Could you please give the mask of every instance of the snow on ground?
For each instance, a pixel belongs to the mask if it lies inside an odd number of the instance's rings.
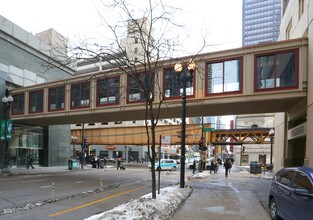
[[[149,220],[154,219],[163,220],[168,218],[177,208],[191,193],[191,188],[179,188],[179,186],[173,186],[160,189],[160,194],[157,194],[157,199],[152,199],[152,194],[150,193],[126,203],[116,207],[113,209],[100,214],[95,215],[85,219],[86,220],[142,220]]]
[[[152,194],[150,193],[129,202],[116,207],[113,209],[90,217],[85,219],[86,220],[144,220],[153,220],[151,219],[159,220],[163,220],[168,219],[172,215],[182,202],[184,202],[192,192],[192,189],[188,187],[184,188],[179,188],[179,185],[160,189],[160,194],[157,194],[157,199],[152,199]],[[208,176],[208,173],[198,173],[188,178],[204,178]]]

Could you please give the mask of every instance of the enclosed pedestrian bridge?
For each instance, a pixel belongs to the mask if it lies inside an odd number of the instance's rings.
[[[297,39],[240,48],[223,51],[201,54],[195,57],[196,69],[193,75],[193,81],[187,85],[187,117],[196,116],[205,116],[278,112],[287,112],[298,106],[305,105],[307,97],[307,71],[308,43],[306,38]],[[115,69],[111,69],[100,72],[86,74],[73,77],[66,80],[45,83],[12,90],[14,100],[11,110],[11,118],[16,122],[25,124],[36,125],[72,124],[81,123],[142,120],[145,115],[145,104],[143,95],[137,83],[126,74]],[[181,86],[178,82],[178,77],[174,70],[174,64],[179,60],[166,60],[164,64],[164,68],[160,71],[156,80],[159,86],[155,86],[155,105],[159,103],[157,87],[165,94],[165,100],[161,107],[160,118],[181,118]],[[191,57],[182,57],[179,61],[188,62]],[[176,79],[169,82],[170,77]]]

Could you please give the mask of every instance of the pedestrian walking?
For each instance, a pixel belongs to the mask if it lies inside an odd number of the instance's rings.
[[[96,162],[98,170],[99,168],[103,168],[101,161],[100,155],[99,157],[98,155]]]
[[[193,174],[195,174],[196,170],[196,160],[194,160],[193,163]]]
[[[228,160],[227,159],[224,163],[225,173],[225,177],[228,178],[229,170],[230,170],[232,166],[230,161]]]
[[[117,170],[120,169],[121,169],[121,161],[119,157],[117,160]]]
[[[34,169],[33,165],[33,161],[34,159],[32,155],[30,155],[27,159],[27,168],[28,170],[30,166],[32,169]]]

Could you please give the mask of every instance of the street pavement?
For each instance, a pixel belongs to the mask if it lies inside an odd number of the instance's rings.
[[[267,198],[270,181],[272,176],[271,173],[261,174],[250,174],[248,167],[238,167],[234,166],[231,171],[228,178],[225,178],[224,169],[220,166],[218,173],[213,173],[211,174],[207,171],[202,172],[206,174],[204,178],[192,175],[192,171],[186,168],[186,185],[192,188],[193,192],[170,218],[174,220],[208,219],[213,220],[246,220],[250,219],[259,220],[266,220],[270,219],[269,215],[269,211],[267,207]],[[35,166],[35,169],[17,168],[11,168],[11,175],[31,175],[47,173],[64,172],[74,172],[77,170],[68,170],[68,166],[54,167],[45,167]],[[129,169],[139,167],[147,167],[147,164],[125,164]],[[87,171],[92,168],[87,164],[82,171]],[[111,166],[115,166],[113,163]]]
[[[190,179],[187,183],[193,190],[192,194],[176,212],[172,218],[174,220],[191,220],[195,219],[200,220],[204,219],[217,220],[266,220],[270,219],[267,204],[267,198],[270,181],[272,175],[268,173],[264,174],[249,174],[247,167],[233,167],[228,178],[225,178],[225,170],[220,166],[218,173],[213,173],[204,178],[194,178],[191,174],[188,179]]]

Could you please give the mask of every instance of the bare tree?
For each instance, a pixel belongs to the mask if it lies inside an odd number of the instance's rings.
[[[182,28],[183,26],[177,24],[172,16],[181,9],[165,5],[161,0],[147,0],[141,8],[132,7],[130,0],[111,0],[110,5],[107,0],[102,2],[105,9],[103,12],[99,10],[99,15],[109,31],[107,36],[104,37],[102,43],[86,40],[82,42],[71,51],[66,64],[64,59],[59,62],[63,65],[67,65],[75,60],[81,63],[105,62],[107,64],[106,68],[117,70],[122,74],[126,74],[129,81],[129,88],[125,87],[120,89],[128,100],[126,91],[130,89],[140,94],[141,100],[145,105],[145,115],[144,117],[146,128],[148,156],[151,164],[152,186],[152,198],[156,198],[156,180],[155,165],[157,156],[156,145],[157,141],[156,132],[156,127],[158,123],[162,104],[165,98],[165,89],[160,85],[162,73],[165,64],[172,67],[174,72],[174,64],[179,60],[172,61],[173,52],[179,45],[178,37],[173,34],[173,28]],[[113,23],[107,19],[106,11],[112,11],[119,15],[118,19]],[[120,40],[121,36],[128,36],[124,39]],[[178,81],[175,76],[173,80]],[[170,79],[165,83],[170,83]],[[100,71],[99,74],[105,74]]]

